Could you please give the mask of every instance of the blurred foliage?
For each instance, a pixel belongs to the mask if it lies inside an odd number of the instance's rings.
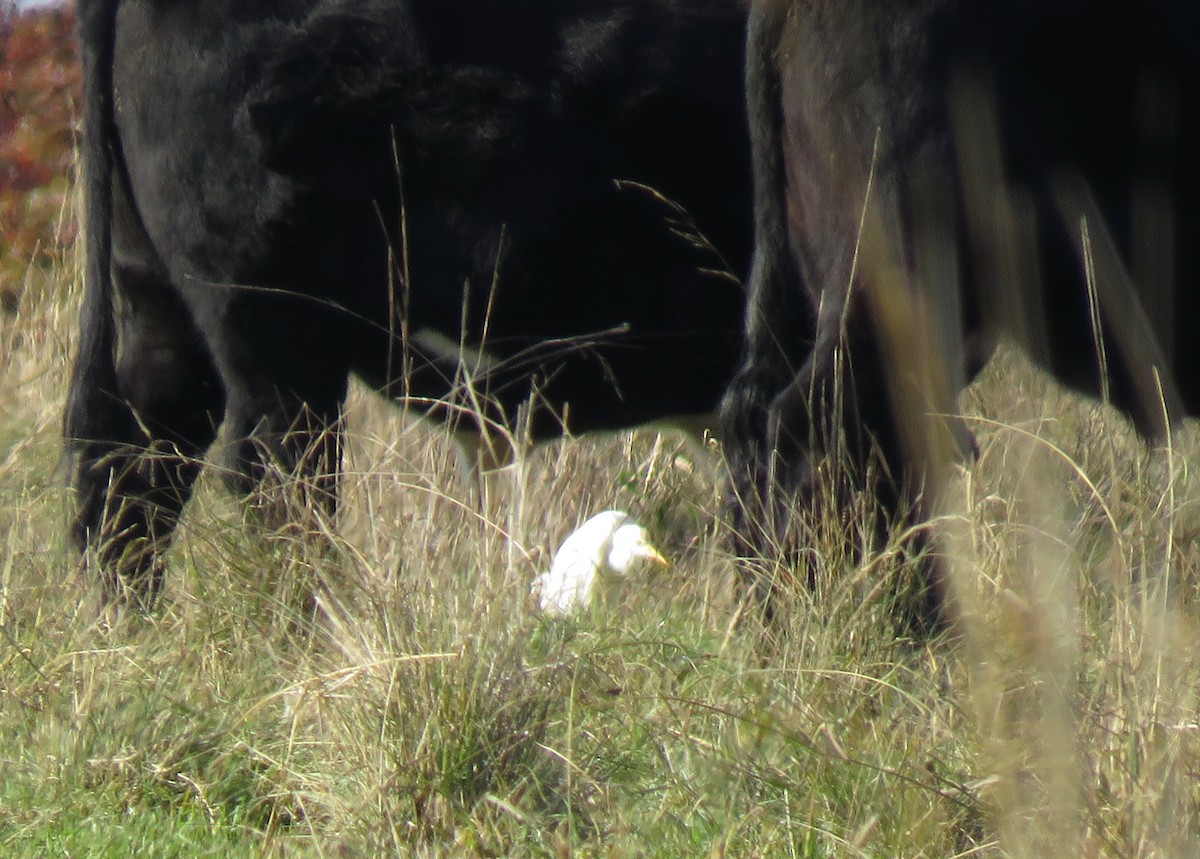
[[[75,173],[74,151],[80,113],[80,73],[75,36],[75,15],[72,8],[62,7],[16,12],[11,4],[0,2],[0,306],[12,312],[19,303],[28,268],[50,266],[71,242],[78,227],[70,195]]]

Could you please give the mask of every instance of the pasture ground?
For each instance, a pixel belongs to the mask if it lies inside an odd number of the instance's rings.
[[[20,308],[0,320],[0,848],[2,856],[586,856],[729,857],[1200,856],[1200,513],[1194,438],[1152,454],[1106,409],[1068,396],[1010,356],[999,362],[962,400],[981,441],[981,458],[955,480],[956,510],[941,523],[966,615],[959,640],[921,644],[897,638],[886,598],[911,569],[891,545],[856,559],[844,549],[845,534],[871,530],[871,507],[818,520],[810,540],[821,571],[815,592],[790,588],[770,629],[739,618],[734,562],[721,524],[719,483],[675,437],[648,432],[548,446],[492,485],[486,516],[476,515],[444,437],[356,390],[350,409],[344,512],[334,534],[264,533],[208,475],[183,524],[161,611],[105,629],[95,623],[96,590],[65,546],[59,423],[79,292],[77,271],[30,272]],[[588,514],[614,506],[635,512],[674,564],[625,589],[619,602],[567,623],[537,616],[527,588],[558,542]]]

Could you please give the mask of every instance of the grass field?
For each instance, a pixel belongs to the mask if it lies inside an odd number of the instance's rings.
[[[63,542],[68,497],[59,467],[59,419],[79,290],[77,271],[31,272],[18,313],[0,319],[0,856],[596,856],[715,857],[1200,856],[1200,551],[1195,439],[1150,453],[1112,413],[1067,395],[1007,355],[962,399],[983,454],[956,479],[954,512],[940,523],[965,613],[959,641],[899,641],[886,599],[907,570],[894,545],[849,557],[843,535],[870,528],[871,506],[815,523],[811,549],[821,572],[817,590],[788,593],[771,628],[742,619],[715,473],[673,436],[644,433],[548,446],[491,483],[486,515],[476,515],[445,438],[358,390],[351,399],[345,506],[334,535],[267,534],[206,476],[173,550],[165,601],[158,614],[105,629],[95,623],[96,590]],[[587,515],[613,505],[638,514],[673,565],[628,586],[617,603],[568,622],[538,617],[528,587],[560,540]]]

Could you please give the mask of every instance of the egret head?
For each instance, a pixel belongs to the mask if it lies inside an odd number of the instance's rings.
[[[606,566],[609,572],[622,576],[628,574],[638,561],[646,560],[665,565],[667,561],[650,542],[648,532],[631,518],[627,517],[613,531],[609,545]]]

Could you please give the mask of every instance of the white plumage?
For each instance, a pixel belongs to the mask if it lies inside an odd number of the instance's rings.
[[[649,541],[647,531],[625,512],[609,509],[591,517],[565,540],[554,556],[550,570],[536,577],[533,587],[543,611],[556,616],[566,616],[584,608],[618,584],[640,559],[664,564],[668,563]]]

